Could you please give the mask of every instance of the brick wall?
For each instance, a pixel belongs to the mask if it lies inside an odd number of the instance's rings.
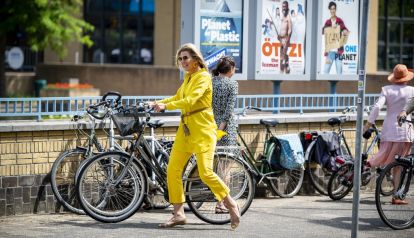
[[[61,152],[85,143],[85,137],[78,137],[75,130],[52,130],[47,131],[5,132],[0,132],[0,216],[4,216],[27,213],[35,213],[54,212],[59,210],[59,206],[55,200],[51,188],[48,174],[50,171],[53,163]],[[241,125],[242,135],[257,156],[263,148],[263,143],[265,135],[261,125]],[[332,130],[325,122],[304,122],[302,123],[287,123],[279,124],[275,130],[275,134],[298,133],[302,131],[313,130]],[[155,130],[157,135],[173,138],[176,131],[176,127],[166,127]],[[355,143],[355,132],[347,132],[346,135],[349,145],[353,148]],[[106,135],[102,132],[98,130],[98,136],[106,147]],[[304,185],[303,192],[310,193],[314,191],[304,181]],[[355,123],[350,121],[344,128],[355,128]]]

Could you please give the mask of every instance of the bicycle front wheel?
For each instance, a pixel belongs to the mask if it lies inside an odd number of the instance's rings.
[[[108,152],[98,155],[90,159],[81,168],[76,186],[79,200],[85,212],[94,219],[103,222],[119,222],[128,218],[134,214],[142,205],[146,189],[147,178],[143,169],[136,166],[133,160],[126,168],[126,164],[129,159],[129,155],[121,152]]]
[[[53,164],[51,172],[51,187],[54,194],[57,200],[63,207],[63,209],[59,209],[59,211],[63,211],[67,210],[74,213],[82,215],[85,214],[80,205],[76,195],[75,182],[75,178],[76,172],[79,166],[84,159],[86,153],[86,149],[80,148],[76,148],[64,152],[57,158]]]
[[[375,194],[375,201],[378,212],[383,222],[393,229],[399,230],[409,228],[414,222],[414,190],[413,171],[411,167],[408,163],[394,162],[387,166],[382,170],[377,182]],[[382,192],[384,180],[388,180],[391,173],[393,181],[397,185],[392,194]],[[393,204],[393,196],[396,196],[400,199],[404,200],[409,203],[405,205],[397,204]]]
[[[276,175],[271,175],[267,177],[269,183],[277,195],[283,198],[290,198],[297,194],[299,191],[302,185],[304,177],[304,170],[301,168],[297,169],[289,170],[283,170],[279,172],[281,173],[276,173]]]
[[[250,172],[240,160],[233,157],[228,154],[222,153],[224,154],[216,154],[214,160],[214,171],[224,182],[230,188],[230,195],[237,203],[242,215],[247,211],[251,204],[255,193],[255,182]],[[216,207],[218,202],[207,185],[202,182],[198,175],[198,171],[196,166],[193,166],[186,179],[185,187],[185,191],[187,203],[191,211],[199,218],[207,223],[216,224],[225,224],[230,222],[230,217],[229,213],[216,212]]]
[[[336,171],[334,172],[333,173],[328,183],[328,193],[329,197],[333,200],[339,200],[346,196],[352,189],[353,185],[353,173],[354,173],[352,164],[346,164],[342,166]]]

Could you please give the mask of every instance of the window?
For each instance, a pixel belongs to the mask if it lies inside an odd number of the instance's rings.
[[[154,0],[85,0],[84,5],[84,16],[86,21],[94,25],[95,29],[91,35],[94,45],[90,48],[84,47],[84,62],[103,63],[140,64],[153,64],[154,6]]]
[[[414,1],[410,0],[379,0],[378,45],[378,70],[384,70],[388,71],[392,70],[395,64],[401,63],[405,64],[410,68],[414,68]]]

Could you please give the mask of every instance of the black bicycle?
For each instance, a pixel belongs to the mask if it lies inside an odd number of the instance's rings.
[[[414,172],[414,154],[409,155],[404,157],[396,156],[396,161],[387,165],[381,172],[377,182],[375,196],[376,208],[383,222],[393,229],[399,230],[400,229],[406,229],[410,227],[414,224],[414,182],[413,178]],[[384,184],[388,184],[392,182],[391,190],[390,188],[391,193],[384,194],[382,191],[384,187]],[[413,123],[413,121],[402,118],[401,122],[406,122]],[[397,199],[400,202],[396,202]]]
[[[161,187],[167,200],[168,196],[165,167],[161,166],[157,157],[162,156],[161,161],[169,161],[169,154],[161,147],[156,147],[154,153],[144,136],[144,132],[151,117],[150,110],[146,104],[140,104],[135,107],[123,109],[111,114],[118,128],[122,128],[122,135],[133,134],[135,139],[128,150],[131,152],[112,151],[99,154],[88,160],[80,170],[76,185],[77,192],[80,203],[86,213],[93,218],[102,222],[119,222],[132,216],[141,206],[149,188],[148,171],[154,172],[157,185]],[[215,153],[213,170],[226,184],[230,188],[231,194],[238,204],[242,215],[246,212],[254,198],[254,182],[248,167],[241,161],[231,154],[224,151]],[[192,164],[190,168],[185,170],[183,177],[185,195],[188,206],[195,215],[204,221],[215,224],[224,224],[230,222],[230,214],[215,213],[217,201],[211,191],[199,178],[196,164]]]
[[[331,126],[332,130],[327,132],[321,131],[304,132],[303,138],[303,142],[305,150],[305,168],[311,183],[318,192],[323,195],[328,195],[328,183],[336,167],[335,161],[328,161],[324,164],[318,156],[316,152],[319,141],[326,141],[323,138],[327,137],[336,142],[339,148],[332,148],[332,152],[328,147],[325,149],[329,157],[332,158],[339,156],[348,160],[352,157],[351,151],[346,139],[345,132],[355,131],[355,129],[347,129],[343,128],[344,123],[348,121],[349,117],[345,115],[336,117],[332,117],[326,123]],[[357,107],[346,107],[342,113],[344,114],[355,111]]]

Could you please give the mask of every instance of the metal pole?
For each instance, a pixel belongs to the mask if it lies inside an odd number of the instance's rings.
[[[280,95],[280,89],[281,81],[273,81],[273,93],[275,96]],[[274,110],[273,113],[275,114],[279,113],[279,106],[278,108],[279,102],[279,98],[275,97],[273,101],[273,107],[276,108],[277,106],[277,110]]]
[[[363,115],[363,108],[365,104],[364,100],[365,94],[365,86],[366,78],[365,67],[366,57],[367,35],[368,20],[369,4],[369,0],[360,0],[360,30],[359,53],[358,72],[359,76],[358,83],[357,114],[356,138],[355,153],[354,176],[353,198],[352,219],[352,223],[351,238],[358,238],[359,203],[360,199],[361,164],[361,143],[362,137]]]

